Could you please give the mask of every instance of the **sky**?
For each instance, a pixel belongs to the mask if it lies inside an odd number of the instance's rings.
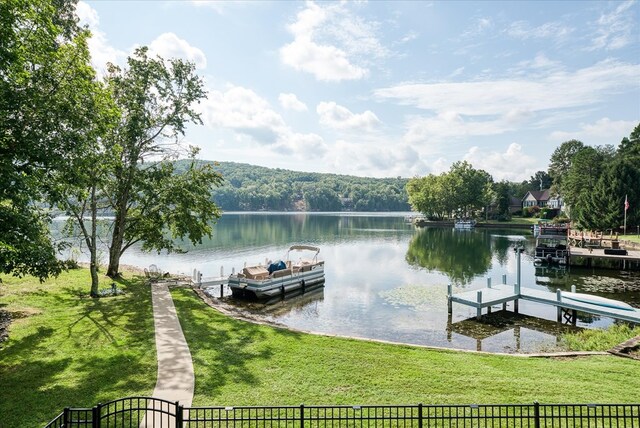
[[[640,4],[636,1],[480,1],[402,1],[306,2],[282,1],[100,1],[79,1],[76,13],[93,34],[89,44],[94,67],[103,74],[108,62],[124,65],[135,48],[143,45],[164,58],[182,58],[193,62],[207,89],[208,98],[198,106],[204,125],[189,127],[182,142],[200,147],[200,159],[238,162],[283,169],[377,177],[411,177],[447,171],[454,162],[465,160],[499,180],[521,181],[548,167],[550,155],[563,142],[575,138],[589,145],[617,144],[640,123]]]

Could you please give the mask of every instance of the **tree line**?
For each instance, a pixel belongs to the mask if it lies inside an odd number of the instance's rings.
[[[212,190],[213,201],[224,211],[383,211],[406,211],[410,209],[405,188],[408,180],[401,178],[370,178],[333,174],[301,172],[282,169],[275,169],[246,164],[230,162],[218,162],[200,161],[201,164],[211,165],[224,179],[223,185]],[[176,170],[181,170],[186,163],[179,160],[176,164]]]
[[[639,123],[628,137],[624,137],[618,145],[590,146],[574,139],[563,143],[555,150],[550,159],[549,174],[552,179],[552,189],[562,196],[567,207],[567,213],[577,228],[595,230],[620,229],[623,225],[626,212],[627,225],[640,225],[640,125]]]
[[[468,162],[455,162],[447,172],[412,178],[407,184],[408,198],[412,208],[433,219],[451,218],[465,216],[481,216],[507,221],[511,216],[510,207],[512,198],[522,200],[528,191],[549,189],[551,194],[560,196],[564,203],[562,215],[569,217],[576,228],[594,230],[621,229],[626,215],[628,225],[640,225],[640,123],[633,130],[628,137],[624,137],[618,145],[591,146],[577,140],[566,141],[556,148],[550,158],[548,170],[536,172],[530,179],[519,183],[507,181],[494,182],[493,178],[486,171],[474,169]]]

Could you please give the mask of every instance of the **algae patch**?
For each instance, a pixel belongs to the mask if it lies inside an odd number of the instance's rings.
[[[447,289],[446,285],[406,285],[391,290],[381,291],[378,295],[389,304],[396,307],[404,306],[416,311],[446,306],[447,298]]]

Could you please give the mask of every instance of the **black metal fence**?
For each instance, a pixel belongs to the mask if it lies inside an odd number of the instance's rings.
[[[433,427],[461,428],[502,427],[551,427],[555,428],[584,427],[601,427],[640,428],[640,404],[543,404],[459,405],[373,405],[351,406],[273,406],[195,407],[182,407],[179,403],[147,397],[130,397],[98,405],[92,408],[67,408],[44,428],[144,428],[186,427],[191,428],[346,428],[385,427],[394,428]]]

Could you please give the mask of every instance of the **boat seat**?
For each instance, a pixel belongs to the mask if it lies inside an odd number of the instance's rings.
[[[285,276],[290,276],[292,273],[292,269],[290,268],[286,268],[288,269],[284,269],[276,271],[271,274],[271,278],[279,278]]]
[[[252,267],[247,267],[243,269],[242,273],[246,278],[251,279],[259,279],[257,280],[265,279],[269,277],[269,273],[267,269],[263,267],[259,266]]]

